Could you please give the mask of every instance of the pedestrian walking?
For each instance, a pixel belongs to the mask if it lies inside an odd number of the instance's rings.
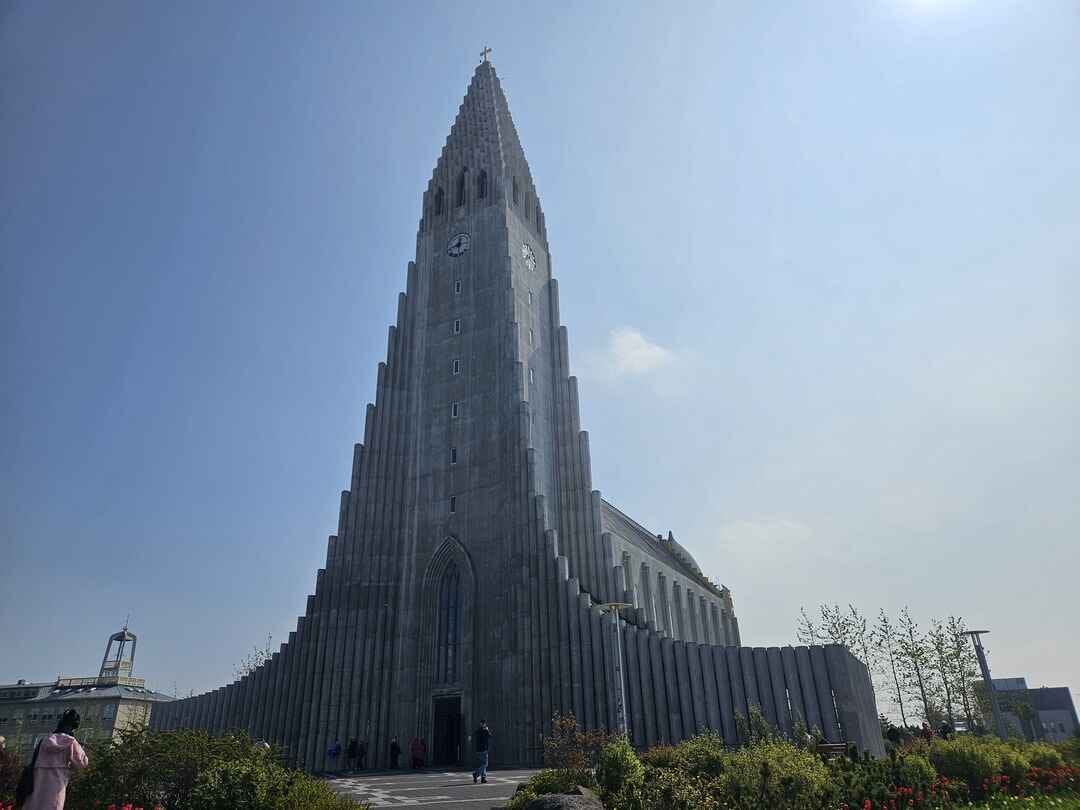
[[[417,736],[412,739],[410,746],[411,760],[411,767],[414,769],[420,769],[424,767],[424,763],[426,756],[426,743],[422,737]]]
[[[357,738],[351,738],[346,747],[347,768],[352,772],[356,772],[356,764],[359,754],[359,744]]]
[[[335,738],[334,742],[327,750],[327,756],[329,760],[329,767],[330,771],[334,772],[337,770],[338,758],[342,752],[342,747],[339,739]]]
[[[474,744],[477,761],[477,767],[473,773],[473,783],[477,783],[478,778],[483,783],[487,782],[486,776],[488,764],[490,739],[493,736],[485,720],[481,719],[479,726],[474,735]]]
[[[402,750],[396,737],[393,737],[390,744],[390,760],[392,769],[398,769],[398,761]]]
[[[34,751],[30,765],[24,772],[16,792],[16,800],[23,799],[19,806],[25,810],[63,810],[66,797],[66,789],[73,770],[85,768],[88,764],[87,754],[73,735],[80,725],[80,715],[73,709],[69,709],[62,715],[54,733],[39,742]]]

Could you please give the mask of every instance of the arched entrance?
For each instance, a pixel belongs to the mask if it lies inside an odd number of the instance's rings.
[[[429,758],[433,765],[461,764],[466,759],[465,733],[466,723],[471,711],[475,589],[476,583],[471,562],[462,544],[455,537],[447,537],[434,554],[425,571],[423,582],[423,621],[421,638],[418,694],[421,700],[419,722],[420,732],[429,742]]]

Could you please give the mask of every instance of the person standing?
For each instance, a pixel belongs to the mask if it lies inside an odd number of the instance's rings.
[[[390,752],[391,769],[398,769],[398,761],[402,750],[399,744],[396,736],[391,739],[389,752]]]
[[[352,772],[356,773],[356,764],[359,752],[359,746],[357,738],[351,738],[346,747],[347,768]]]
[[[366,740],[360,739],[358,745],[358,766],[361,771],[365,769],[365,763],[367,751],[367,747]]]
[[[473,783],[477,783],[478,778],[483,783],[487,782],[486,776],[488,764],[489,750],[490,741],[492,734],[485,720],[481,719],[479,726],[474,735],[474,742],[477,760],[477,767],[473,773]]]
[[[22,805],[23,810],[63,810],[66,797],[66,789],[73,770],[85,768],[89,764],[86,752],[73,735],[80,725],[80,715],[73,709],[68,709],[62,716],[53,734],[39,742],[32,759],[33,789]]]

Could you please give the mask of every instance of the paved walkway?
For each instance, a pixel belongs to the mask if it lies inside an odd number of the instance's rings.
[[[440,810],[501,810],[520,782],[527,780],[536,770],[500,770],[488,772],[488,784],[472,784],[471,771],[380,771],[327,779],[329,785],[340,795],[368,803],[375,808],[400,807],[436,807]]]

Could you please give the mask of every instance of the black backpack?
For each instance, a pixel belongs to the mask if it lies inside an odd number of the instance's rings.
[[[22,807],[31,795],[34,789],[34,770],[41,744],[40,740],[35,747],[31,762],[23,770],[18,781],[15,793],[14,799],[16,807]]]

